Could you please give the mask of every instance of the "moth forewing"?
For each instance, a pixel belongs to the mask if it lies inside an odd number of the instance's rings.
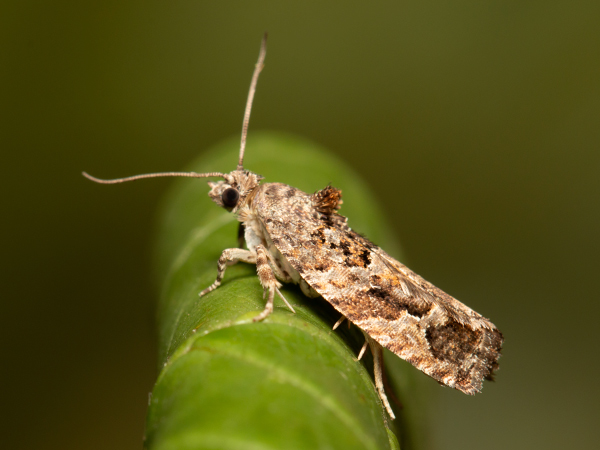
[[[411,271],[347,225],[347,219],[331,209],[323,210],[318,200],[328,193],[324,191],[311,196],[288,185],[271,183],[255,209],[270,239],[281,254],[306,283],[345,316],[377,342],[440,382],[472,395],[481,389],[482,379],[490,377],[496,368],[503,337],[492,323]]]

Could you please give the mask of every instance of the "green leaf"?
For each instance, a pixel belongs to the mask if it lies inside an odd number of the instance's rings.
[[[241,263],[228,268],[222,286],[200,299],[197,294],[216,278],[216,262],[223,249],[237,246],[237,222],[232,215],[214,205],[208,197],[208,188],[204,180],[177,180],[167,197],[162,211],[157,240],[157,271],[161,289],[158,311],[160,373],[152,394],[147,420],[146,445],[148,449],[382,449],[399,448],[373,384],[369,356],[361,363],[354,359],[364,340],[359,330],[343,326],[334,331],[330,328],[340,315],[322,299],[307,299],[296,286],[287,285],[281,290],[297,312],[292,313],[276,295],[274,313],[261,323],[250,320],[264,308],[263,294],[254,266]],[[266,177],[265,182],[284,182],[311,193],[330,183],[343,190],[344,202],[341,212],[348,217],[352,228],[368,236],[394,255],[398,252],[377,203],[356,173],[318,146],[308,141],[278,133],[254,133],[248,143],[244,166]],[[237,165],[238,140],[231,140],[218,145],[190,167],[196,172],[231,171]]]

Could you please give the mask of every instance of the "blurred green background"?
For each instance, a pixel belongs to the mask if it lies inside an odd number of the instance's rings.
[[[106,189],[81,178],[81,169],[102,177],[117,177],[146,172],[180,170],[207,147],[240,131],[247,90],[263,30],[270,33],[266,67],[259,83],[250,129],[291,131],[325,145],[362,173],[385,206],[404,248],[405,261],[412,269],[494,321],[505,334],[506,343],[496,384],[487,384],[482,395],[469,397],[431,382],[430,437],[433,448],[456,449],[597,448],[599,419],[598,282],[600,243],[600,3],[596,1],[483,1],[259,2],[139,1],[37,2],[25,0],[0,4],[0,139],[3,173],[1,336],[1,433],[4,449],[123,449],[140,448],[148,395],[156,375],[151,244],[157,205],[170,180],[155,180]]]

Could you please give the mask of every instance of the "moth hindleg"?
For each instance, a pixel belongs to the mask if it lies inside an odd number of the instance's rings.
[[[368,343],[368,342],[366,339],[365,342],[362,347],[358,355],[356,360],[359,361],[361,360],[366,350]]]
[[[332,330],[336,330],[339,326],[346,318],[345,316],[341,316],[339,320],[333,325]]]
[[[356,361],[360,361],[362,358],[366,350],[368,344],[368,340],[365,339],[365,341],[356,359]],[[341,316],[339,320],[333,325],[332,330],[336,330],[343,322],[346,318],[345,316]],[[351,323],[352,322],[348,321],[348,328],[350,328]]]
[[[255,264],[257,259],[257,254],[249,250],[234,248],[230,248],[223,251],[218,261],[218,274],[214,283],[199,293],[200,298],[220,286],[222,280],[227,266],[229,264],[231,265],[241,261],[248,263]]]
[[[379,344],[363,331],[363,333],[373,355],[374,369],[374,375],[375,385],[381,400],[385,408],[392,419],[396,419],[392,410],[387,397],[385,393],[383,379],[383,349],[380,344]]]

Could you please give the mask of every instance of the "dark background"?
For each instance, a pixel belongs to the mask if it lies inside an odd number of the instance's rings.
[[[593,448],[598,439],[598,279],[600,240],[600,3],[596,1],[480,1],[262,2],[139,1],[37,2],[23,0],[0,5],[0,142],[2,153],[1,382],[1,434],[4,449],[124,449],[141,447],[147,397],[156,376],[153,325],[155,290],[151,273],[151,245],[156,207],[170,180],[156,180],[107,189],[82,179],[81,169],[105,178],[179,169],[211,145],[240,131],[247,89],[263,31],[270,32],[268,59],[259,86],[250,128],[292,131],[325,145],[362,173],[386,206],[411,268],[492,320],[507,336],[497,384],[487,384],[482,395],[471,397],[433,385],[430,436],[436,449]]]

